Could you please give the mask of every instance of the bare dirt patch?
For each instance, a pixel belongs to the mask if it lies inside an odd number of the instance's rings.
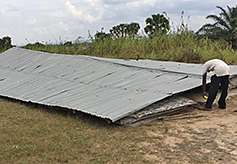
[[[225,110],[219,109],[215,104],[213,109],[210,111],[199,110],[197,107],[192,106],[188,107],[191,112],[186,113],[181,115],[165,117],[161,120],[162,124],[161,123],[157,123],[158,128],[147,132],[150,137],[154,139],[150,141],[148,140],[139,145],[142,149],[147,151],[144,155],[146,159],[152,162],[171,163],[228,163],[232,164],[237,163],[237,96],[233,96],[228,98],[227,103],[227,107]],[[163,159],[159,158],[161,155]]]

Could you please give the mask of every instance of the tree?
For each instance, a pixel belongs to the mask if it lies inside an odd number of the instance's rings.
[[[124,23],[120,24],[116,26],[112,27],[112,29],[110,29],[110,31],[111,35],[117,38],[124,37],[126,36],[126,24],[122,24]]]
[[[131,22],[133,23],[128,24],[127,27],[127,32],[129,36],[130,37],[134,38],[137,34],[140,28],[140,27],[139,23]]]
[[[231,44],[234,49],[237,49],[237,6],[235,7],[229,8],[231,7],[227,6],[228,10],[226,10],[219,6],[216,7],[222,11],[219,14],[219,16],[215,15],[211,15],[213,14],[207,16],[206,19],[210,19],[214,20],[214,23],[212,24],[208,23],[202,26],[197,32],[198,35],[203,35],[215,40],[218,39],[222,39],[226,40],[229,44]]]
[[[73,46],[73,45],[72,41],[68,41],[63,44],[63,45],[67,47],[69,47]]]
[[[0,51],[2,51],[12,47],[11,40],[12,39],[8,36],[4,37],[1,39],[0,37]]]
[[[104,41],[106,39],[111,37],[111,34],[103,32],[104,28],[103,27],[99,33],[98,30],[94,36],[95,37],[95,41]]]
[[[154,14],[150,17],[152,18],[148,18],[144,21],[146,22],[146,27],[144,29],[146,34],[148,34],[148,36],[152,38],[153,37],[158,33],[160,32],[164,34],[167,34],[170,29],[169,20],[170,19],[167,19],[165,15],[161,14],[163,15],[158,14]]]
[[[113,27],[110,30],[111,35],[117,38],[124,37],[135,37],[137,34],[140,28],[140,27],[139,23],[137,23],[133,22],[129,24],[125,24],[123,23]]]
[[[29,43],[23,47],[27,49],[37,48],[37,49],[41,48],[41,49],[45,47],[45,45],[41,43],[37,42],[36,42],[33,44]]]

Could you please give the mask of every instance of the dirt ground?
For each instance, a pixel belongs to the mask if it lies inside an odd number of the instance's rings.
[[[151,141],[142,142],[140,146],[146,159],[155,163],[183,163],[181,164],[190,163],[218,163],[222,164],[226,163],[235,164],[237,163],[237,100],[236,90],[230,92],[227,101],[227,107],[225,110],[219,109],[215,103],[213,109],[209,110],[211,111],[201,110],[201,108],[205,101],[200,100],[198,105],[186,107],[190,112],[181,114],[174,116],[165,117],[161,120],[165,124],[161,124],[160,128],[148,132],[150,137],[157,139],[157,142]]]

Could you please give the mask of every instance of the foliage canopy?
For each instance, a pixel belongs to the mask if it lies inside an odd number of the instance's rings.
[[[232,8],[228,6],[227,5],[227,10],[226,10],[219,6],[216,7],[222,11],[219,13],[219,17],[218,15],[209,15],[205,18],[210,19],[211,19],[215,22],[213,24],[209,23],[206,24],[201,27],[197,32],[197,34],[202,35],[208,36],[211,39],[217,40],[222,39],[226,40],[229,44],[231,44],[234,49],[237,49],[237,6]]]
[[[168,18],[164,17],[166,16],[162,14],[154,14],[150,17],[152,18],[148,18],[144,21],[146,22],[146,27],[144,29],[146,34],[148,34],[148,36],[152,38],[153,37],[158,33],[160,33],[160,32],[164,34],[167,34],[170,29],[169,21]]]
[[[11,38],[9,36],[5,36],[7,37],[0,38],[0,51],[3,51],[7,49],[12,47]]]

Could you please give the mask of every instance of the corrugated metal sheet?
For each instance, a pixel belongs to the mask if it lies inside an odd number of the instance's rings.
[[[143,61],[127,61],[112,59],[92,58],[94,57],[53,54],[40,52],[17,48],[13,48],[0,55],[0,95],[29,102],[52,106],[58,106],[81,111],[87,113],[110,120],[114,122],[139,110],[153,103],[168,97],[174,94],[194,88],[201,85],[201,65],[195,65],[170,62],[158,62],[157,67],[154,66],[156,62],[147,60]]]
[[[202,64],[185,63],[168,61],[161,61],[147,60],[149,59],[143,60],[128,60],[114,59],[104,58],[94,57],[90,57],[92,58],[100,60],[103,60],[119,64],[126,66],[138,67],[139,68],[149,69],[160,70],[164,72],[170,73],[187,74],[190,76],[202,76]],[[237,65],[230,65],[231,73],[232,76],[235,76],[237,73]],[[207,75],[211,76],[211,73]],[[84,57],[89,57],[87,56],[86,56]]]

